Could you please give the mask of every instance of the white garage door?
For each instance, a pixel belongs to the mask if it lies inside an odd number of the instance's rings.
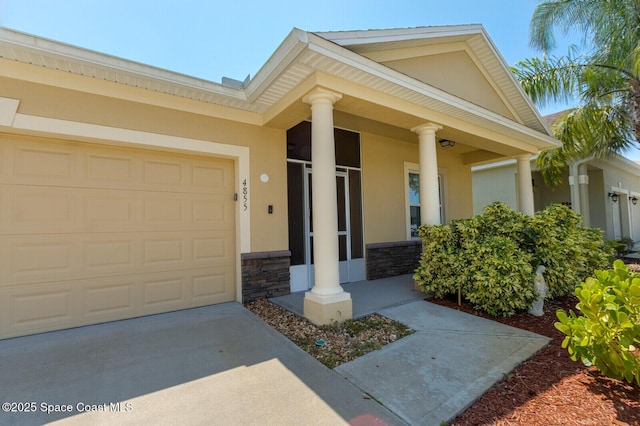
[[[4,338],[235,300],[234,164],[232,160],[0,135],[0,338]]]

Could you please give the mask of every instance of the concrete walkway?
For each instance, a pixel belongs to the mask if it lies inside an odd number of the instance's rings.
[[[0,402],[17,404],[8,406],[24,413],[0,411],[0,424],[38,425],[47,423],[67,425],[110,424],[317,425],[437,425],[454,417],[509,371],[548,343],[550,339],[422,301],[424,295],[414,291],[410,276],[346,285],[354,298],[354,312],[362,314],[377,312],[411,326],[416,333],[332,370],[325,367],[237,303],[231,303],[0,341]],[[294,305],[303,301],[300,295],[287,296],[287,303]]]
[[[508,373],[548,344],[551,339],[526,331],[423,301],[425,294],[415,291],[411,274],[380,280],[353,283],[342,285],[352,295],[354,318],[375,312],[405,324],[415,330],[414,334],[338,367],[335,370],[411,425],[439,425],[454,418]],[[302,313],[303,294],[298,294],[271,299],[278,304],[297,313]]]
[[[414,425],[440,425],[442,421],[449,421],[462,412],[491,387],[516,367],[549,343],[550,339],[536,334],[423,301],[416,301],[406,305],[380,310],[380,314],[405,324],[417,332],[411,335],[348,363],[338,366],[335,370],[372,396],[408,423]]]

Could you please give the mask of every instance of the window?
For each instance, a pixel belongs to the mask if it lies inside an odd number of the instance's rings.
[[[420,203],[420,199],[419,190],[420,186],[419,177],[419,164],[405,163],[405,175],[406,179],[405,183],[406,191],[407,228],[407,239],[413,239],[418,238],[418,229],[421,224]],[[440,217],[440,222],[444,224],[444,212],[442,187],[444,179],[444,172],[439,171],[438,176],[439,205]]]

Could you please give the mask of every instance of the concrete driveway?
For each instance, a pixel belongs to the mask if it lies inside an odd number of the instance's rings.
[[[0,424],[22,425],[51,424],[169,424],[270,425],[297,424],[332,425],[345,424],[364,425],[405,424],[402,420],[372,399],[340,375],[322,365],[236,302],[207,307],[0,341]]]

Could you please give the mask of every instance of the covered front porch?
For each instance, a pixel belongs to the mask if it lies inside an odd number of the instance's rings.
[[[417,240],[416,229],[422,224],[437,224],[472,215],[471,165],[508,158],[517,159],[520,212],[533,215],[534,205],[530,157],[542,148],[553,146],[555,142],[493,47],[484,30],[478,26],[463,26],[441,33],[430,28],[399,30],[305,34],[304,45],[298,51],[286,42],[290,52],[296,51],[289,67],[280,74],[281,81],[290,85],[288,95],[273,107],[266,125],[291,130],[306,121],[310,126],[309,141],[301,145],[288,136],[289,237],[291,254],[292,291],[305,291],[303,314],[314,323],[324,324],[353,317],[353,298],[340,284],[365,279],[370,259],[366,257],[366,248],[375,245]],[[345,145],[335,139],[338,130],[355,134],[356,154],[345,161],[339,157]],[[305,146],[301,149],[292,154],[291,146]],[[295,39],[300,35],[294,31],[290,38]],[[295,284],[301,277],[303,285]]]

